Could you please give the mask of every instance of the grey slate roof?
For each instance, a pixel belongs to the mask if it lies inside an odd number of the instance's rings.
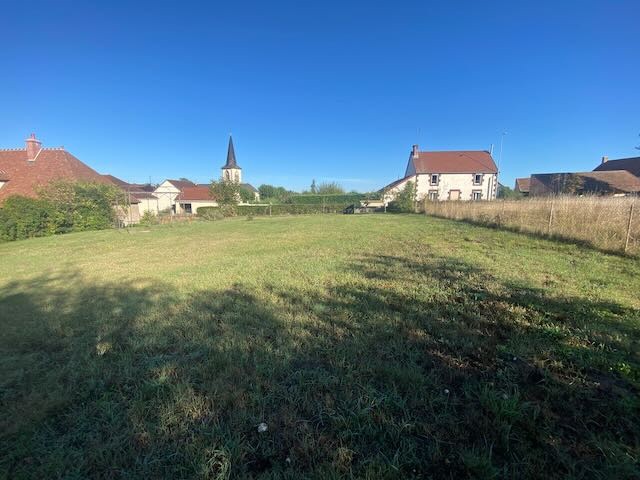
[[[240,168],[237,163],[233,144],[232,138],[230,135],[228,147],[227,159],[226,164],[221,168],[231,168],[240,169]]]

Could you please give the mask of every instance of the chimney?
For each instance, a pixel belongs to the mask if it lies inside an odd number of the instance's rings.
[[[415,145],[415,143],[412,147],[412,157],[413,159],[417,159],[418,157],[418,145]]]
[[[607,162],[608,160],[608,156],[603,156],[602,159],[601,163],[603,164]]]
[[[27,161],[34,161],[41,149],[41,141],[37,140],[34,133],[31,133],[30,137],[26,141]]]

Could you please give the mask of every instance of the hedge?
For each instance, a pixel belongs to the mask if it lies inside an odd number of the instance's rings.
[[[342,213],[348,204],[341,203],[339,204],[289,204],[261,205],[240,205],[235,207],[236,214],[242,216],[252,216],[279,215],[337,213]],[[222,217],[220,207],[200,207],[197,211],[197,215],[206,219],[216,219]]]
[[[289,199],[290,203],[296,205],[300,204],[309,205],[315,205],[330,204],[334,205],[341,204],[347,205],[357,203],[361,200],[363,200],[367,197],[363,194],[334,194],[330,195],[308,194],[304,194],[300,195],[292,195]]]
[[[102,184],[86,183],[75,183],[64,181],[55,181],[38,192],[41,197],[36,199],[17,195],[8,197],[0,207],[0,241],[8,241],[75,231],[97,230],[112,227],[116,219],[114,207],[121,192],[115,186]]]

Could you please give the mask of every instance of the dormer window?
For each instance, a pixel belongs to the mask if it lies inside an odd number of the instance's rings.
[[[439,174],[431,174],[430,179],[430,185],[438,185],[439,181]]]
[[[473,184],[476,185],[480,185],[482,184],[483,176],[482,174],[474,174]]]

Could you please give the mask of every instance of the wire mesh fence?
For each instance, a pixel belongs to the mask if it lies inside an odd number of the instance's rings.
[[[488,202],[469,202],[451,201],[437,202],[425,201],[424,210],[426,214],[441,217],[465,221],[539,235],[580,241],[603,250],[636,254],[640,254],[640,200],[636,197],[554,196],[516,200],[500,200]]]

